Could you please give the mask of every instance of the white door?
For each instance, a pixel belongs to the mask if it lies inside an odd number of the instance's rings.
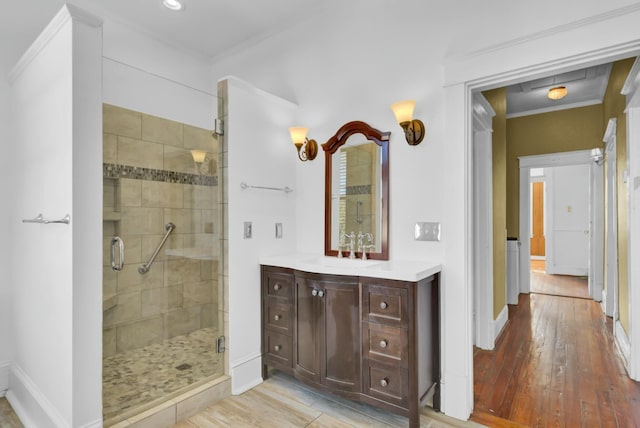
[[[547,212],[549,230],[547,238],[547,272],[551,274],[582,275],[587,277],[589,265],[589,245],[590,240],[589,231],[589,165],[573,165],[552,168],[547,197],[549,210]]]

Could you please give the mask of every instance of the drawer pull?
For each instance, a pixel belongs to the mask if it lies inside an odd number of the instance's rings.
[[[324,291],[320,290],[318,290],[318,293],[317,293],[319,297],[323,297],[324,295]]]
[[[382,340],[381,342],[380,340],[379,346],[382,348],[386,348],[388,345],[388,341],[386,340]]]
[[[279,321],[281,317],[279,314],[277,314],[274,316],[274,320],[276,321]]]
[[[381,378],[380,385],[383,387],[387,387],[389,382],[388,378],[383,378],[382,380]]]
[[[277,352],[279,352],[281,348],[281,346],[279,345],[275,345],[274,347],[274,351]]]
[[[387,302],[382,301],[379,306],[381,307],[379,308],[383,310],[388,308],[388,306]]]
[[[318,295],[318,291],[317,289],[313,289],[311,293],[314,297]]]
[[[279,283],[275,283],[273,287],[274,291],[279,291],[281,289],[281,285]]]

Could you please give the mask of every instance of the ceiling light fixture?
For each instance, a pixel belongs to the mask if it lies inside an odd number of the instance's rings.
[[[566,96],[568,92],[566,87],[564,86],[557,86],[559,87],[554,87],[550,89],[549,90],[547,96],[549,99],[554,100],[559,100]]]
[[[181,1],[177,0],[164,0],[163,3],[165,7],[173,11],[180,11],[184,9],[184,5]]]

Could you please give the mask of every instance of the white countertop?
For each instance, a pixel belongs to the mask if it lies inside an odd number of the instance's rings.
[[[360,276],[416,282],[421,280],[441,271],[442,267],[440,263],[425,261],[417,261],[395,260],[390,261],[372,260],[364,260],[321,256],[317,255],[296,253],[287,255],[260,257],[260,264],[264,265],[287,268],[308,272],[339,275]]]

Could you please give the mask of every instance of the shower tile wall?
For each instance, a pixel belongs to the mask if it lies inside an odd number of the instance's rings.
[[[219,244],[217,170],[218,144],[211,131],[105,104],[103,108],[104,148],[104,274],[103,353],[105,357],[156,343],[203,328],[219,326],[218,303],[218,248]],[[114,235],[120,236],[125,242],[125,267],[118,273],[111,270],[110,243]],[[138,267],[148,260],[164,235],[167,222],[177,225],[148,273],[138,274]],[[204,150],[208,153],[205,163],[195,163],[191,149]]]

